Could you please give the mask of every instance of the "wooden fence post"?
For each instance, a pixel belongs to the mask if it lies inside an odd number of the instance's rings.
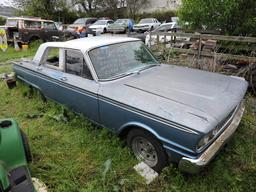
[[[199,38],[198,52],[197,59],[197,68],[200,68],[200,62],[202,47],[202,38],[200,33]]]
[[[199,41],[198,52],[198,58],[199,60],[201,56],[202,46],[202,38],[200,33],[199,37]]]

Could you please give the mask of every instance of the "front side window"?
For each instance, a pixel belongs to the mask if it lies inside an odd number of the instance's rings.
[[[54,22],[44,22],[44,27],[45,29],[56,30],[56,27]]]
[[[87,79],[92,79],[92,76],[88,67],[88,66],[85,61],[84,58],[83,54],[80,51],[76,50],[65,50],[65,72],[71,74],[75,75],[80,76]]]
[[[108,21],[107,24],[113,24],[115,22],[111,21]]]
[[[127,42],[109,45],[96,48],[90,51],[89,54],[91,61],[99,79],[103,81],[106,80],[116,79],[148,68],[159,64],[158,62],[144,44],[140,41],[135,41],[131,42]]]

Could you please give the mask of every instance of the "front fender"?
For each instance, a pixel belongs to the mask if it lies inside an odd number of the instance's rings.
[[[120,135],[125,132],[127,132],[133,128],[139,128],[147,130],[149,132],[157,138],[161,140],[161,137],[156,133],[154,129],[147,125],[139,122],[129,122],[125,124],[118,130],[118,135]]]

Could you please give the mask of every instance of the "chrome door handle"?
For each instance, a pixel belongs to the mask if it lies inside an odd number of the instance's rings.
[[[67,81],[67,77],[61,77],[60,80],[63,81]]]
[[[40,67],[36,67],[37,72],[38,71],[42,71],[42,68]]]

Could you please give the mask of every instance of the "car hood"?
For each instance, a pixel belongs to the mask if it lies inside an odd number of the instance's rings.
[[[110,27],[108,28],[123,28],[127,26],[124,24],[112,24],[108,26]]]
[[[162,65],[141,72],[141,74],[135,74],[124,79],[116,81],[117,82],[102,87],[102,95],[109,97],[127,105],[134,107],[140,110],[180,124],[192,128],[197,131],[203,132],[207,132],[214,127],[229,115],[242,100],[246,91],[248,84],[246,81],[241,78],[228,76],[194,69],[162,64]]]
[[[95,29],[99,28],[103,28],[107,25],[91,25],[89,28]]]

